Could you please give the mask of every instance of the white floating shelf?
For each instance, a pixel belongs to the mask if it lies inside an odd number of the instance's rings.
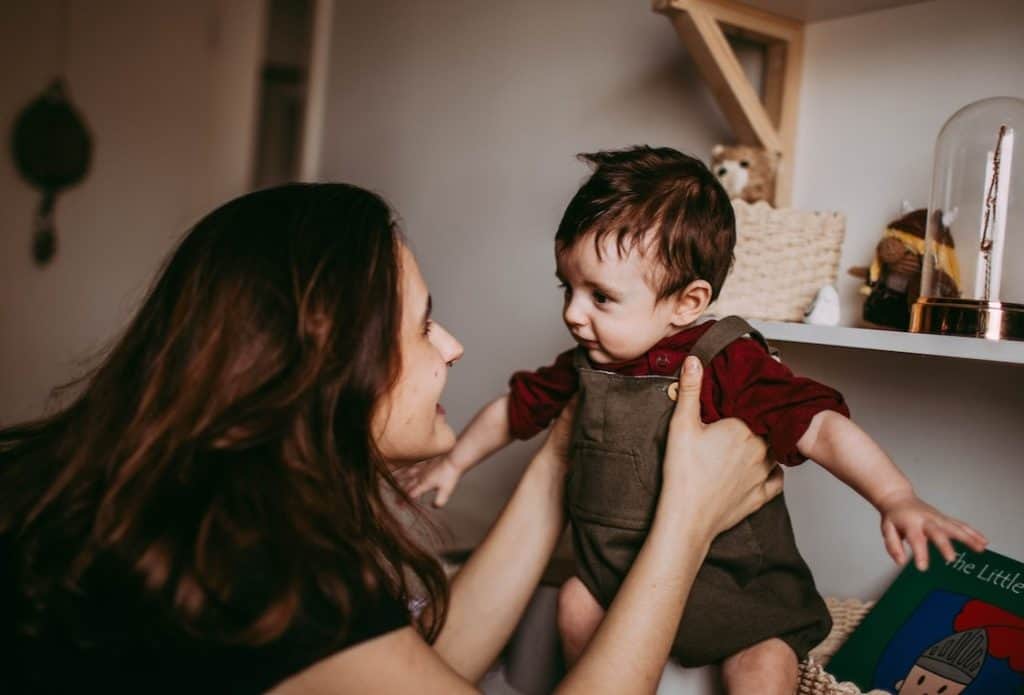
[[[847,348],[886,351],[1013,364],[1024,364],[1024,341],[993,341],[984,339],[909,333],[905,332],[840,326],[820,326],[797,323],[762,321],[750,321],[769,341],[804,343]]]

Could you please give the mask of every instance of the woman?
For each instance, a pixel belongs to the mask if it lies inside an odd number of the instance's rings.
[[[512,631],[565,524],[562,495],[566,468],[567,417],[558,423],[532,461],[493,530],[448,589],[438,562],[408,539],[385,496],[403,497],[394,475],[405,465],[449,450],[455,439],[438,403],[449,367],[463,352],[458,342],[432,319],[428,290],[382,199],[350,185],[291,185],[244,196],[211,213],[182,241],[123,337],[67,408],[46,419],[0,432],[0,588],[10,619],[3,621],[7,680],[19,691],[103,685],[108,690],[262,691],[279,684],[281,692],[471,692]],[[780,484],[763,461],[765,447],[736,422],[700,426],[696,396],[700,368],[685,373],[666,462],[662,499],[650,538],[591,645],[562,687],[567,693],[652,691],[664,662],[691,581],[712,537],[779,492]],[[414,619],[407,608],[419,596],[431,607]]]

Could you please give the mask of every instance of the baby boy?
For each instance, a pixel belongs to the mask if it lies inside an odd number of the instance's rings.
[[[951,561],[953,538],[979,551],[987,542],[977,531],[927,505],[881,448],[851,420],[842,396],[832,388],[795,375],[772,356],[760,335],[738,317],[699,321],[717,296],[731,265],[736,236],[734,214],[727,195],[711,172],[698,160],[668,148],[639,147],[580,156],[595,168],[568,205],[555,237],[557,274],[564,292],[563,319],[577,347],[560,354],[552,366],[512,375],[509,392],[481,409],[449,454],[414,467],[406,488],[415,495],[437,488],[437,504],[444,505],[462,473],[515,438],[528,439],[546,427],[577,392],[580,398],[573,434],[567,496],[577,574],[560,589],[558,623],[567,659],[571,664],[586,646],[642,544],[654,512],[668,423],[675,401],[674,384],[685,356],[696,354],[706,366],[701,403],[704,422],[735,416],[767,441],[773,459],[790,466],[811,458],[859,493],[880,511],[884,546],[896,562],[904,563],[906,541],[920,569],[926,566],[929,539]],[[799,660],[828,634],[832,621],[796,545],[782,495],[715,540],[695,582],[674,642],[673,654],[685,667],[721,662],[727,690],[736,693],[793,693]]]

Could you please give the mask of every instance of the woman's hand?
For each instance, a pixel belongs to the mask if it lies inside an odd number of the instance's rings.
[[[730,417],[706,426],[700,419],[700,397],[703,369],[697,357],[688,357],[680,377],[678,401],[671,420],[664,463],[661,502],[677,508],[681,505],[692,505],[700,510],[709,525],[709,531],[714,535],[731,527],[762,506],[782,490],[782,473],[777,464],[766,459],[767,445],[739,420]]]

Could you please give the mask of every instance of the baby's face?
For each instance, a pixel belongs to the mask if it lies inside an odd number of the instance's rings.
[[[680,327],[672,325],[673,301],[657,301],[657,295],[650,285],[654,261],[649,252],[646,256],[636,246],[620,258],[614,238],[606,237],[601,247],[601,258],[596,252],[593,236],[585,236],[570,248],[556,255],[558,277],[564,289],[563,319],[574,339],[587,351],[589,359],[597,365],[632,359],[645,353],[660,340],[678,331]]]

